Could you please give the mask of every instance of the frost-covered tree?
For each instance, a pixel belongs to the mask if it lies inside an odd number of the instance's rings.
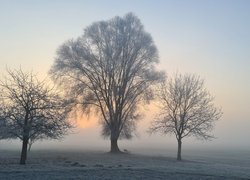
[[[54,90],[54,89],[47,86],[44,81],[39,81],[33,73],[26,73],[21,70],[8,70],[8,74],[5,79],[0,81],[0,125],[1,139],[14,139],[19,138],[22,142],[22,148],[20,164],[25,164],[27,156],[27,147],[30,140],[34,141],[44,139],[58,139],[63,137],[67,132],[71,126],[70,122],[67,119],[68,109],[64,101]]]
[[[158,61],[157,49],[150,35],[145,30],[139,19],[131,13],[121,17],[116,17],[106,21],[96,22],[86,28],[83,35],[75,40],[69,40],[60,47],[57,52],[57,57],[53,66],[51,72],[55,80],[62,85],[65,89],[69,90],[68,96],[73,97],[77,103],[82,105],[83,110],[88,111],[93,108],[99,112],[101,116],[101,123],[103,127],[103,135],[110,138],[111,142],[111,152],[120,152],[117,142],[118,138],[131,138],[133,134],[138,117],[138,105],[144,100],[150,100],[152,97],[151,87],[160,80],[163,74],[155,70],[155,66]]]
[[[213,103],[213,97],[209,93],[204,87],[204,81],[200,79],[200,77],[196,75],[187,74],[183,75],[179,74],[175,74],[174,78],[169,78],[166,82],[162,84],[159,90],[159,99],[161,106],[161,111],[158,117],[152,123],[150,130],[150,132],[160,132],[163,134],[174,134],[176,138],[178,143],[178,147],[177,160],[181,160],[181,155],[182,139],[185,137],[194,136],[199,139],[204,139],[206,140],[214,137],[209,133],[213,128],[214,122],[220,118],[222,114],[221,110],[215,107]]]

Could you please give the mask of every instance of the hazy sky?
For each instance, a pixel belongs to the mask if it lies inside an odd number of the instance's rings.
[[[229,148],[250,149],[250,73],[250,1],[234,0],[209,0],[205,1],[195,0],[143,0],[78,0],[70,0],[66,1],[60,0],[29,0],[11,0],[0,0],[0,70],[2,75],[6,67],[21,67],[26,70],[32,70],[39,73],[41,77],[45,76],[53,63],[57,47],[70,38],[75,38],[82,34],[85,27],[96,21],[109,19],[115,16],[122,16],[129,12],[133,12],[140,18],[146,29],[152,36],[159,51],[160,59],[160,67],[170,74],[175,71],[196,73],[205,79],[207,89],[215,96],[215,102],[217,106],[221,107],[224,113],[222,118],[216,125],[214,133],[218,138],[210,142],[200,142],[190,138],[184,141],[184,147]],[[88,149],[105,146],[108,150],[109,142],[100,137],[100,129],[96,122],[84,122],[84,128],[77,129],[75,134],[70,135],[60,142],[53,141],[49,142],[45,141],[34,145],[34,148],[46,147],[51,148],[68,148],[72,146],[77,148]],[[159,135],[148,136],[146,131],[153,116],[145,116],[138,125],[139,137],[129,141],[125,141],[121,143],[122,148],[132,149],[136,147],[150,147],[166,149],[175,147],[175,139],[171,137],[163,137]],[[0,148],[17,146],[21,148],[21,143],[11,142],[0,142]]]

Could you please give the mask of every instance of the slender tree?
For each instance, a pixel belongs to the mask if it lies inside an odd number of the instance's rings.
[[[71,126],[70,122],[67,119],[67,112],[69,111],[66,104],[54,90],[46,85],[44,81],[39,81],[33,73],[26,73],[21,70],[8,70],[8,76],[2,81],[0,83],[1,92],[0,97],[1,104],[0,113],[1,124],[0,131],[2,131],[2,139],[12,139],[19,138],[22,142],[22,148],[20,164],[25,164],[27,157],[27,147],[30,140],[34,141],[42,139],[58,139],[65,135]]]
[[[220,118],[222,114],[221,110],[217,108],[213,105],[213,98],[209,93],[204,87],[204,81],[200,79],[200,77],[196,75],[187,74],[183,75],[177,73],[174,78],[169,78],[166,82],[161,85],[159,92],[159,100],[161,104],[161,111],[158,117],[152,123],[150,130],[150,132],[160,132],[164,134],[174,134],[177,140],[178,144],[177,160],[181,160],[182,138],[190,136],[194,136],[199,139],[203,139],[206,140],[214,137],[209,133],[213,128],[214,122]]]
[[[117,142],[118,138],[131,138],[135,129],[136,122],[138,118],[138,112],[137,108],[140,102],[152,99],[152,94],[151,87],[161,79],[162,73],[156,71],[154,66],[158,61],[157,49],[150,35],[144,31],[143,26],[138,18],[131,13],[121,17],[116,17],[107,21],[96,22],[86,28],[83,35],[75,40],[69,40],[60,47],[57,53],[57,57],[51,71],[54,78],[60,85],[69,90],[68,96],[73,98],[77,103],[82,105],[82,109],[87,112],[92,108],[96,109],[100,114],[104,137],[110,137],[111,143],[111,152],[120,152]]]

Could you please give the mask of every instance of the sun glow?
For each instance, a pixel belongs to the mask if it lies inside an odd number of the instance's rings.
[[[83,129],[95,127],[97,126],[97,117],[96,117],[93,115],[88,115],[90,116],[84,115],[79,116],[76,120],[76,126],[81,129]]]

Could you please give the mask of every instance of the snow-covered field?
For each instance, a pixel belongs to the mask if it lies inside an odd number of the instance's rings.
[[[58,151],[38,151],[36,150],[29,153],[27,163],[26,165],[19,165],[19,151],[10,151],[0,150],[0,180],[11,179],[26,179],[42,179],[40,180],[49,179],[116,179],[184,179],[250,179],[250,158],[249,154],[238,154],[238,156],[227,154],[215,154],[215,156],[207,155],[192,154],[185,157],[185,160],[178,162],[172,157],[168,157],[160,155],[144,155],[132,154],[112,155],[108,153],[102,152]]]

